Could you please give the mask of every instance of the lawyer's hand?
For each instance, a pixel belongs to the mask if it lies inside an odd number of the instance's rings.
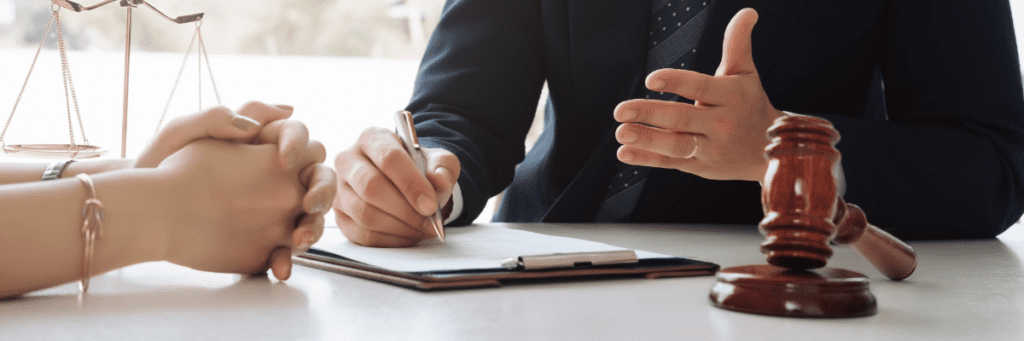
[[[615,120],[624,123],[616,130],[616,139],[624,145],[617,152],[618,159],[628,164],[675,169],[710,179],[762,181],[768,166],[762,152],[768,143],[766,132],[775,119],[786,115],[772,106],[763,89],[751,53],[751,32],[758,18],[755,10],[747,8],[737,13],[727,27],[723,48],[723,59],[714,77],[688,70],[664,69],[653,72],[646,78],[646,85],[651,90],[672,93],[695,100],[695,104],[639,99],[622,102],[614,111]]]
[[[283,167],[279,161],[278,145],[248,145],[211,140],[200,140],[186,146],[163,161],[157,169],[166,179],[165,195],[159,198],[165,209],[162,219],[168,223],[167,239],[168,261],[200,270],[249,274],[264,272],[283,256],[289,256],[292,249],[306,242],[296,239],[293,233],[297,221],[305,212],[301,201],[306,187],[300,179],[300,169]],[[288,278],[290,267],[290,262],[287,267],[274,267],[274,274],[280,279]],[[302,161],[312,164],[317,158],[313,155]]]
[[[338,173],[337,195],[334,201],[334,210],[337,224],[346,238],[360,245],[380,247],[404,247],[414,245],[420,241],[437,237],[428,217],[436,212],[439,198],[449,198],[460,173],[460,163],[455,155],[443,149],[424,149],[427,163],[428,177],[424,176],[415,166],[413,160],[404,149],[398,136],[392,132],[382,128],[369,128],[362,133],[354,146],[338,154],[335,160],[335,168]]]

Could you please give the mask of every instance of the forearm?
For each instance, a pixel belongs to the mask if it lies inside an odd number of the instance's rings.
[[[1024,192],[1024,183],[1020,182],[1022,169],[1009,155],[1021,155],[1020,147],[998,142],[1000,138],[977,133],[981,128],[968,129],[938,126],[908,126],[884,122],[869,122],[826,115],[843,135],[838,147],[842,155],[847,185],[846,200],[863,208],[872,223],[906,239],[989,238],[997,235],[1019,218],[1021,197]],[[1016,132],[1024,137],[1024,130]]]
[[[468,224],[482,211],[488,198],[500,192],[512,182],[516,165],[522,161],[525,153],[523,142],[531,124],[545,79],[541,40],[543,25],[539,3],[531,1],[509,1],[487,2],[459,0],[447,3],[425,54],[412,99],[407,109],[414,113],[420,142],[427,147],[445,149],[455,154],[461,162],[460,184],[465,204],[463,214],[454,224]]]
[[[967,2],[944,0],[923,2],[894,2],[887,6],[886,29],[881,33],[883,48],[879,64],[884,85],[887,122],[829,117],[843,136],[837,148],[842,152],[848,187],[847,201],[863,207],[870,221],[880,227],[890,229],[900,238],[990,238],[998,234],[1019,219],[1024,203],[1024,107],[1017,51],[1013,45],[1013,30],[1008,3],[1004,1]]]
[[[80,279],[83,260],[82,208],[87,196],[86,187],[77,179],[62,179],[46,182],[3,186],[0,197],[0,215],[3,219],[4,238],[0,239],[0,298],[16,295]],[[161,203],[153,201],[161,199],[156,170],[113,172],[93,176],[98,198],[103,204],[102,234],[96,238],[91,274],[95,275],[132,264],[163,259],[166,253],[163,221],[159,220]]]
[[[0,185],[32,182],[40,180],[48,165],[43,163],[5,163],[0,165]],[[95,174],[129,168],[131,167],[133,159],[110,159],[106,160],[102,160],[74,162],[67,166],[61,178],[71,178],[80,173],[91,174]]]

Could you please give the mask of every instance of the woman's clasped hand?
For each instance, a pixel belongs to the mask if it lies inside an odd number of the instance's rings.
[[[305,252],[323,233],[324,215],[329,209],[336,190],[334,170],[323,164],[327,153],[321,143],[311,139],[304,124],[288,119],[292,113],[292,107],[249,102],[234,113],[223,107],[211,108],[201,113],[182,117],[170,122],[136,161],[134,168],[155,167],[167,177],[167,194],[162,200],[168,209],[166,221],[177,225],[168,229],[166,260],[195,269],[220,272],[251,273],[265,272],[269,266],[277,278],[283,280],[289,278],[292,254]]]
[[[132,264],[153,261],[167,261],[199,270],[243,274],[265,273],[269,268],[280,281],[290,277],[292,255],[305,252],[324,232],[324,214],[329,211],[337,189],[335,171],[323,164],[327,153],[322,143],[310,139],[306,125],[290,119],[293,107],[250,102],[233,111],[220,106],[171,120],[136,159],[59,162],[49,166],[0,163],[0,230],[5,234],[0,243],[0,299],[77,280],[87,289],[88,277]],[[60,164],[55,181],[40,181],[44,168],[50,172]],[[90,228],[97,233],[82,233]]]

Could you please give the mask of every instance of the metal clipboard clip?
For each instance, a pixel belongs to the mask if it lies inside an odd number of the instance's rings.
[[[630,264],[634,264],[638,262],[638,258],[634,250],[619,250],[617,251],[591,252],[567,253],[558,253],[543,255],[521,256],[517,258],[509,258],[502,262],[502,266],[509,270],[524,270],[528,271],[535,270],[566,269],[607,265]]]

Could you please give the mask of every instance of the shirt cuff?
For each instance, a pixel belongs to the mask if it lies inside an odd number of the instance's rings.
[[[461,216],[463,209],[463,198],[461,189],[460,185],[456,183],[452,193],[452,201],[453,205],[452,210],[447,219],[443,223],[446,225],[453,221],[457,219]]]

